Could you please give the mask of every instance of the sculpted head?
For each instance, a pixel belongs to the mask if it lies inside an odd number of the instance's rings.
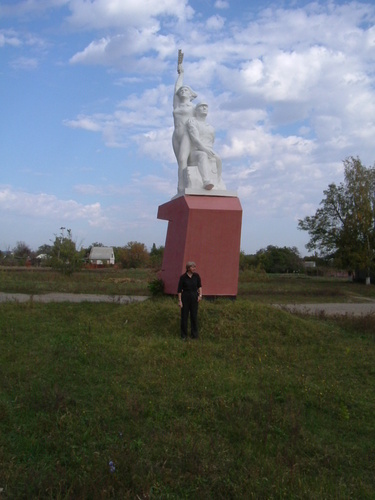
[[[188,86],[182,86],[178,89],[177,94],[180,98],[187,98],[191,101],[197,97],[197,94]]]
[[[195,115],[198,116],[207,116],[208,110],[208,104],[204,102],[200,102],[200,103],[196,105],[195,110]]]

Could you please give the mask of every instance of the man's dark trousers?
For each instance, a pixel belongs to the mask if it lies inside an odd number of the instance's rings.
[[[198,301],[197,292],[189,292],[187,291],[182,293],[182,297],[181,298],[183,306],[181,310],[181,338],[187,338],[188,320],[189,314],[190,312],[191,332],[191,338],[198,338],[198,322],[197,318],[198,312]]]

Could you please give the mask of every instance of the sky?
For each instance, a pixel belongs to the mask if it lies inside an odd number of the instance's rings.
[[[215,148],[223,160],[223,179],[228,190],[237,191],[243,210],[241,250],[249,255],[269,245],[295,247],[306,257],[308,233],[297,230],[298,220],[315,213],[329,184],[343,182],[343,159],[358,156],[365,166],[375,164],[375,1],[363,1],[151,0],[0,0],[0,250],[10,250],[23,241],[33,250],[52,242],[62,227],[70,229],[78,247],[98,242],[108,246],[123,246],[132,241],[142,242],[148,247],[165,245],[167,221],[157,219],[158,206],[168,202],[177,193],[177,164],[171,146],[173,89],[177,76],[177,50],[184,51],[184,82],[198,93],[196,102],[205,100],[209,106],[208,122],[216,128]]]

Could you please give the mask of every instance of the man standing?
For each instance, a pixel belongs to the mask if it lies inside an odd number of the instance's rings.
[[[181,337],[183,340],[187,340],[188,319],[190,313],[191,333],[191,338],[196,339],[198,338],[198,305],[202,297],[202,288],[201,279],[198,273],[195,272],[196,267],[195,263],[190,261],[186,265],[186,272],[180,277],[177,290],[179,307],[181,308]]]

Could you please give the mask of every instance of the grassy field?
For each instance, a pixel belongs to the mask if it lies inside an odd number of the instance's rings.
[[[0,291],[7,292],[17,293],[40,294],[52,292],[71,293],[85,293],[117,295],[149,295],[148,282],[156,277],[155,273],[148,269],[128,269],[124,270],[120,269],[107,268],[91,270],[84,270],[77,272],[70,276],[65,276],[57,271],[53,271],[48,268],[14,268],[4,267],[0,269]]]
[[[149,269],[114,269],[108,268],[93,270],[84,270],[68,276],[43,268],[16,268],[2,267],[0,271],[0,291],[15,293],[41,294],[50,292],[87,293],[115,295],[150,295],[148,284],[157,277],[156,273]],[[312,277],[302,274],[269,275],[248,271],[240,272],[238,296],[250,299],[253,302],[258,302],[266,304],[275,303],[283,304],[288,303],[351,302],[362,302],[368,299],[375,300],[375,287],[351,282],[345,278],[326,278]]]
[[[204,301],[200,307],[200,341],[179,341],[179,311],[175,300],[168,297],[125,306],[113,304],[70,304],[0,303],[0,499],[99,499],[103,498],[134,499],[284,499],[374,499],[375,492],[375,318],[333,318],[296,316],[253,301],[252,294],[245,293],[235,301]],[[295,278],[295,292],[286,292],[293,286],[289,279],[285,292],[276,297],[291,296],[297,299],[300,280]],[[275,286],[282,278],[274,277],[260,282],[269,284],[268,297],[274,299]],[[374,287],[361,286],[366,295]]]
[[[284,304],[287,303],[330,303],[365,302],[368,300],[375,300],[375,287],[353,282],[347,278],[323,277],[311,277],[304,274],[284,274],[276,275],[256,274],[249,271],[246,271],[239,274],[239,296],[248,298],[255,302],[260,302],[265,304],[276,303]]]

